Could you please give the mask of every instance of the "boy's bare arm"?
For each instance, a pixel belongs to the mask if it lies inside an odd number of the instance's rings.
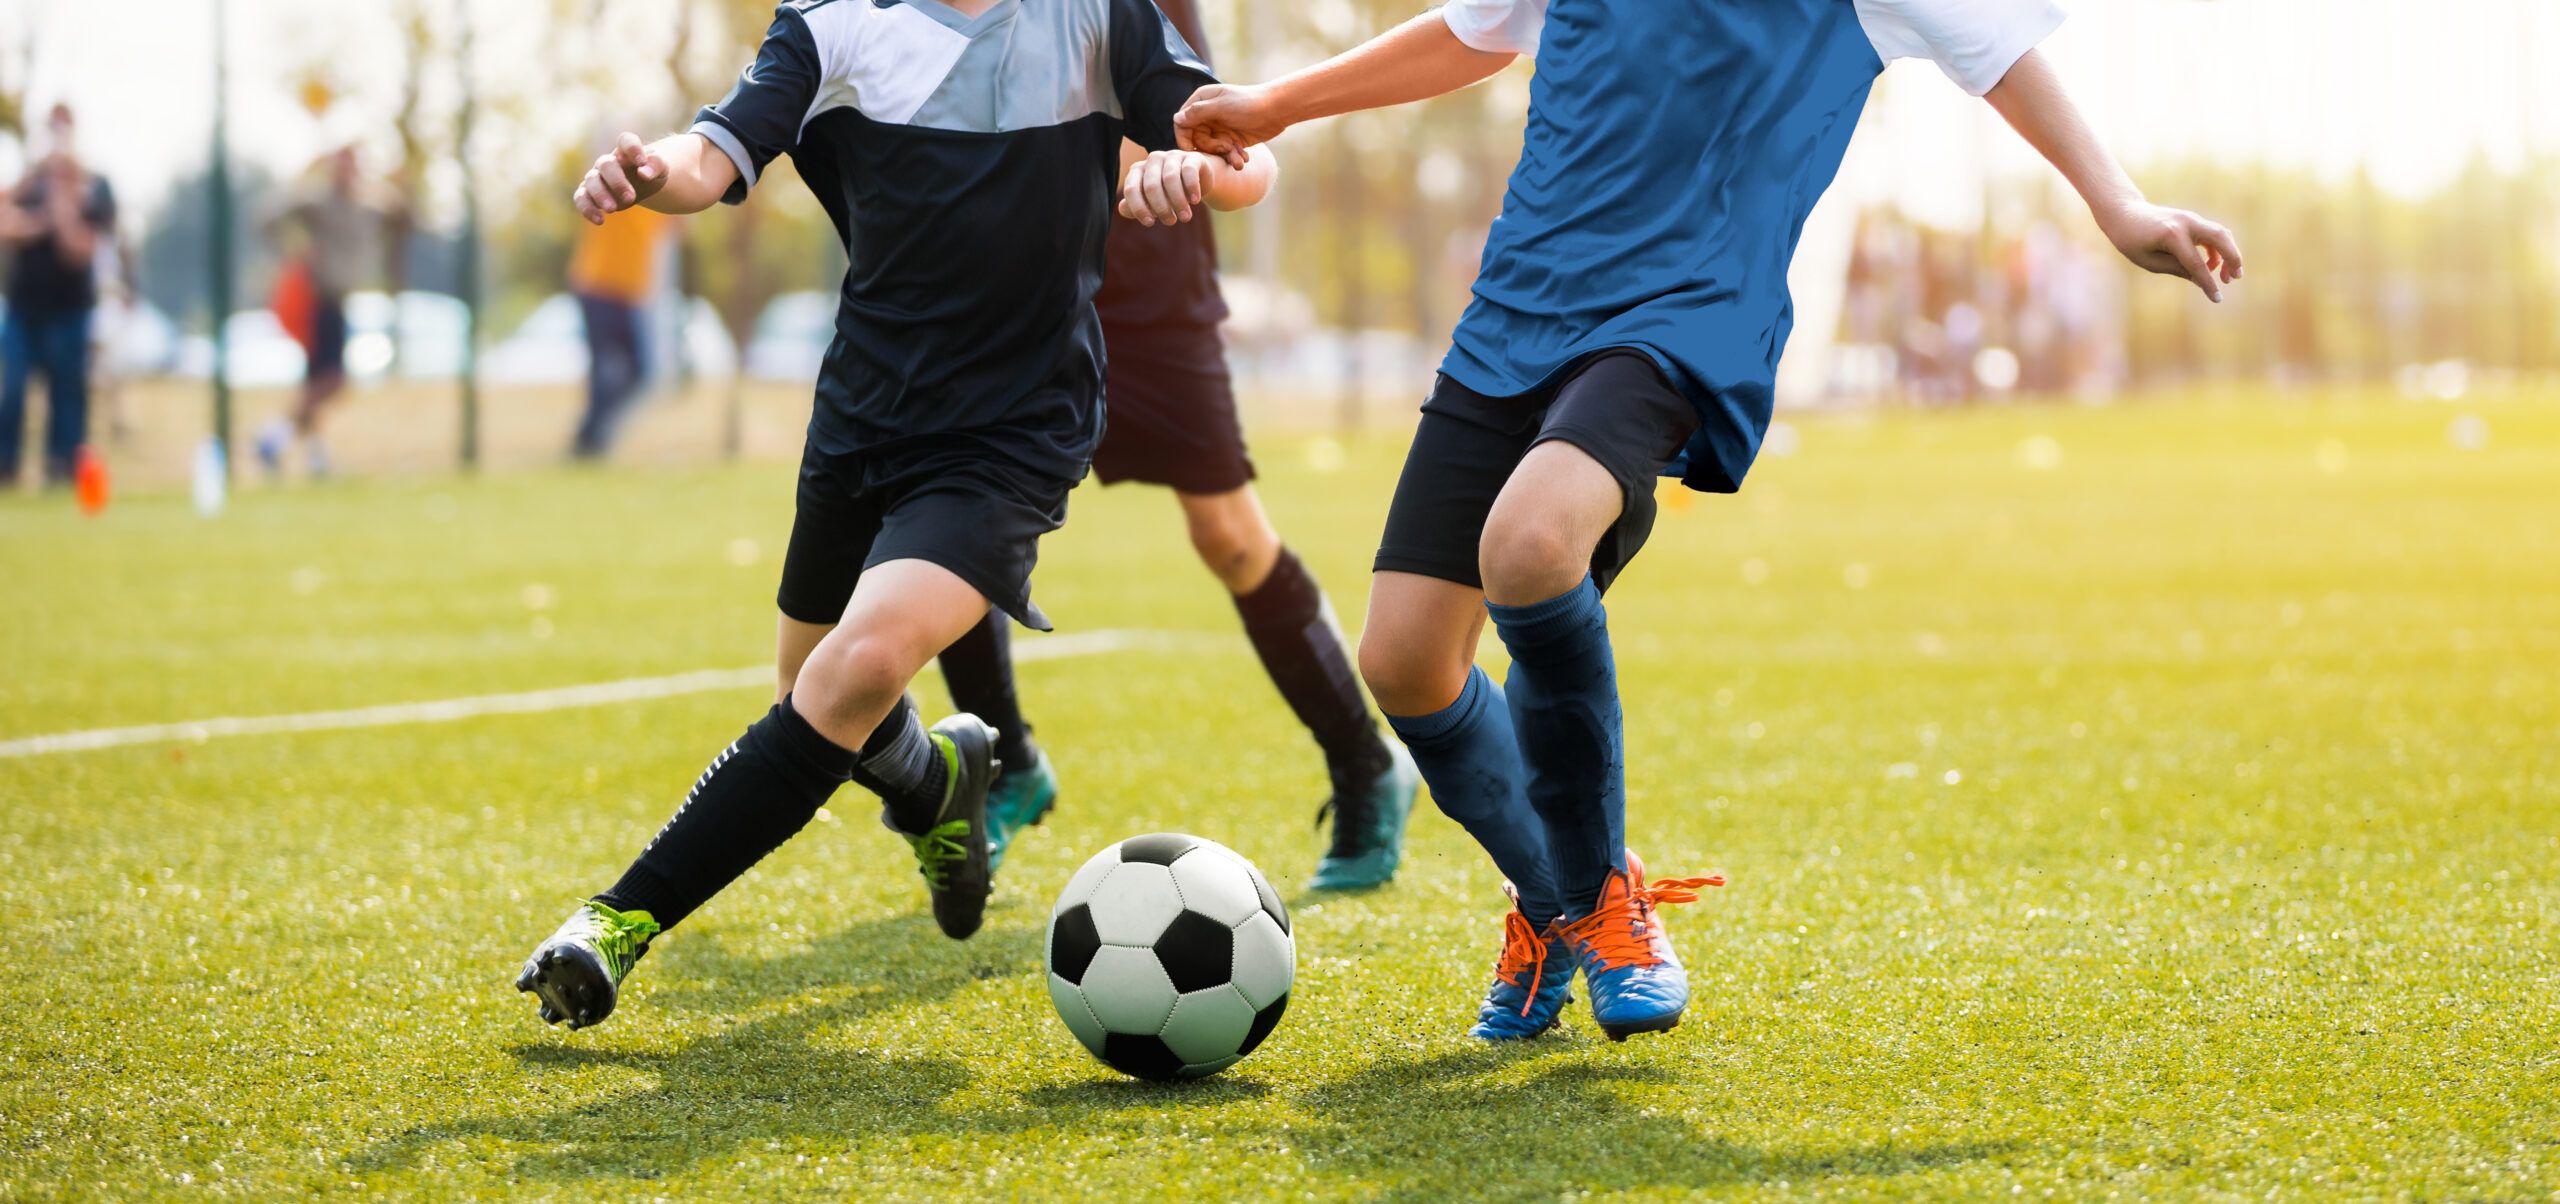
[[[1147,226],[1178,223],[1193,219],[1198,205],[1223,212],[1255,205],[1267,195],[1277,174],[1276,159],[1268,146],[1256,146],[1241,152],[1245,162],[1240,169],[1217,155],[1178,150],[1147,154],[1131,162],[1124,143],[1125,172],[1119,210],[1121,216]]]
[[[598,158],[573,192],[573,204],[588,223],[601,225],[608,214],[643,206],[663,213],[686,214],[702,211],[717,203],[738,178],[736,163],[698,133],[676,134],[645,145],[635,133],[621,133],[614,150]]]
[[[1186,149],[1228,156],[1246,146],[1266,142],[1293,124],[1350,112],[1418,101],[1458,90],[1493,75],[1517,57],[1511,53],[1480,51],[1460,40],[1439,11],[1418,16],[1350,51],[1261,85],[1214,85],[1197,91],[1176,117],[1177,131]]]
[[[2243,258],[2229,230],[2195,213],[2150,203],[2088,126],[2050,65],[2039,52],[2029,51],[1985,97],[2020,135],[2061,172],[2087,203],[2100,229],[2127,259],[2150,272],[2187,277],[2214,302],[2222,299],[2222,286],[2241,277]]]

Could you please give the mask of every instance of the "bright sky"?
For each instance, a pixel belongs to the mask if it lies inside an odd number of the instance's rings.
[[[2393,190],[2420,191],[2443,180],[2477,149],[2512,164],[2529,142],[2549,148],[2560,132],[2560,72],[2536,70],[2560,44],[2560,5],[2546,0],[2077,0],[2072,19],[2048,46],[2098,126],[2129,162],[2197,152],[2230,159],[2263,158],[2342,174],[2361,162]],[[32,28],[38,49],[29,99],[39,105],[66,98],[81,111],[86,151],[140,210],[204,155],[211,105],[211,0],[9,0],[0,3],[0,47],[12,47]],[[393,100],[367,95],[329,131],[303,111],[293,90],[299,65],[324,59],[341,80],[389,82],[401,64],[386,3],[339,0],[229,0],[234,153],[280,174],[296,172],[329,142],[380,124]],[[2024,171],[2033,161],[1982,109],[1921,63],[1894,70],[1842,181],[1855,196],[1895,196],[1924,215],[1961,221],[1980,196],[1979,176],[1949,163]],[[480,18],[482,76],[500,81],[553,78],[549,39],[510,36],[510,18],[547,0],[466,0]],[[602,116],[593,95],[565,81],[559,97],[512,118],[566,141],[581,140]],[[639,28],[664,12],[649,0],[604,0],[602,23],[639,32],[653,63],[660,40]],[[554,147],[516,147],[499,138],[484,152],[531,171]],[[584,46],[611,32],[580,22],[569,34]],[[636,94],[622,99],[666,107],[668,97]]]

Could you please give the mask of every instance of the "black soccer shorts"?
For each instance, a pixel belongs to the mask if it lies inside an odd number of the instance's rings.
[[[1540,442],[1563,441],[1589,454],[1615,477],[1625,494],[1621,518],[1593,550],[1591,570],[1595,585],[1604,591],[1643,545],[1656,518],[1655,482],[1701,425],[1694,408],[1648,356],[1636,351],[1612,350],[1584,357],[1537,391],[1504,397],[1482,395],[1442,375],[1427,400],[1388,513],[1374,569],[1423,575],[1482,589],[1478,549],[1487,517],[1496,498],[1525,455]]]
[[[893,560],[918,559],[945,567],[1014,619],[1037,630],[1051,630],[1051,623],[1029,597],[1039,538],[1062,525],[1074,480],[1024,466],[981,444],[955,440],[894,453],[835,454],[808,447],[799,474],[796,511],[776,603],[786,617],[812,624],[838,623],[864,569]]]

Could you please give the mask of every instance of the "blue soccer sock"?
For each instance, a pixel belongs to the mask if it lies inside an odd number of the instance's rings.
[[[1507,682],[1509,708],[1526,772],[1526,792],[1530,804],[1543,821],[1566,916],[1587,915],[1597,901],[1609,874],[1623,868],[1625,791],[1622,716],[1605,610],[1595,584],[1588,578],[1556,598],[1524,606],[1488,605],[1494,625],[1514,660]]]
[[[1407,746],[1437,805],[1479,842],[1518,891],[1522,913],[1541,925],[1561,913],[1562,905],[1549,853],[1545,825],[1529,804],[1511,714],[1503,693],[1479,667],[1472,669],[1457,701],[1441,711],[1417,717],[1387,716],[1389,724]]]

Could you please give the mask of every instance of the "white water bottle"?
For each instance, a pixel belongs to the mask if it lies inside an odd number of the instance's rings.
[[[210,518],[220,514],[225,505],[227,490],[226,456],[220,437],[208,435],[198,446],[193,461],[193,498],[195,509],[200,515]]]

